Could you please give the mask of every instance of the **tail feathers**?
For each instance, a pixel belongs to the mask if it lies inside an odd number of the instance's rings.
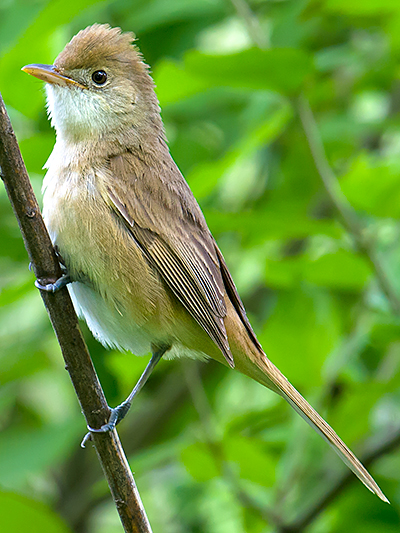
[[[258,368],[263,372],[265,380],[260,380],[258,374],[257,379],[262,381],[264,385],[278,392],[308,424],[327,441],[343,461],[369,490],[377,495],[384,502],[390,503],[378,485],[363,465],[339,437],[326,421],[322,418],[290,383],[280,371],[270,362],[266,356],[262,358],[258,356],[255,362]]]

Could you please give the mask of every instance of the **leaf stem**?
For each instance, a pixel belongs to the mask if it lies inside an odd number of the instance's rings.
[[[266,35],[262,28],[258,19],[254,14],[251,9],[246,0],[231,0],[231,2],[246,27],[248,35],[256,46],[261,49],[265,49],[268,48],[268,40]]]
[[[400,300],[386,273],[385,269],[379,256],[371,240],[365,237],[363,227],[356,212],[351,205],[341,190],[339,182],[328,161],[315,118],[308,101],[303,94],[298,101],[298,109],[300,118],[315,165],[327,192],[333,204],[339,212],[344,225],[353,238],[357,248],[367,258],[375,272],[376,277],[382,290],[386,297],[393,311],[396,315],[400,315]]]
[[[351,471],[347,469],[343,473],[329,488],[326,492],[322,494],[320,498],[316,500],[314,504],[309,506],[304,513],[290,524],[277,524],[277,533],[302,533],[317,517],[317,516],[327,508],[331,502],[335,500],[345,489],[349,485],[355,480],[354,476]],[[400,428],[396,428],[389,436],[387,436],[367,453],[361,457],[362,463],[367,467],[383,456],[397,448],[400,444]]]

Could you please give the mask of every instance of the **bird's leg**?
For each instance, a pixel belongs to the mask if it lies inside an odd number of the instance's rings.
[[[55,247],[55,252],[61,268],[62,276],[53,283],[42,283],[39,279],[35,280],[35,285],[38,289],[54,293],[67,285],[73,281],[68,273],[68,272],[63,259],[59,252],[57,247]],[[28,268],[31,269],[31,262]]]
[[[164,354],[171,346],[165,345],[153,351],[152,357],[138,381],[127,399],[115,408],[110,408],[111,413],[108,422],[98,429],[92,428],[88,426],[89,433],[85,435],[81,445],[84,447],[84,445],[90,437],[90,433],[102,433],[112,431],[119,422],[125,417],[131,406],[132,400],[139,392],[147,381],[153,370]]]

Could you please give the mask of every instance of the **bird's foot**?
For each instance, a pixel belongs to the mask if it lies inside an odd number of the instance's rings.
[[[97,429],[93,428],[88,425],[87,427],[89,431],[85,436],[81,443],[81,447],[85,447],[86,442],[91,439],[91,433],[102,433],[111,432],[121,420],[125,417],[129,410],[131,406],[131,401],[124,401],[119,405],[115,408],[110,408],[111,413],[108,422]]]
[[[48,292],[54,293],[58,291],[67,285],[72,282],[70,275],[65,273],[58,279],[53,283],[43,283],[42,284],[40,280],[35,280],[35,286],[39,289]]]

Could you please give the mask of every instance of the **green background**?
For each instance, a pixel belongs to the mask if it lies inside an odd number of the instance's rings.
[[[199,0],[68,0],[0,0],[0,86],[36,192],[39,198],[44,165],[55,141],[46,117],[43,84],[19,71],[25,63],[51,63],[72,35],[93,22],[105,22],[135,32],[145,59],[151,65],[172,154],[198,199],[229,266],[257,334],[270,357],[360,456],[377,453],[369,468],[393,505],[384,505],[354,478],[314,515],[306,530],[315,533],[396,532],[400,526],[400,456],[395,444],[400,441],[400,319],[395,306],[400,297],[400,5],[398,0]],[[347,470],[333,452],[281,399],[246,378],[213,362],[162,361],[119,430],[155,533],[247,533],[304,531],[298,520],[316,506]],[[0,526],[2,531],[115,533],[122,531],[92,446],[83,451],[79,446],[86,427],[32,275],[19,231],[4,189],[0,187]],[[310,102],[330,166],[359,221],[369,253],[359,249],[351,232],[346,230],[317,171],[299,115],[300,94]],[[82,326],[110,405],[121,402],[144,367],[146,359],[104,350]],[[378,277],[371,257],[377,257],[383,272]],[[382,279],[393,295],[390,302],[382,290]],[[391,451],[382,454],[386,441]],[[297,527],[283,526],[297,521]]]

